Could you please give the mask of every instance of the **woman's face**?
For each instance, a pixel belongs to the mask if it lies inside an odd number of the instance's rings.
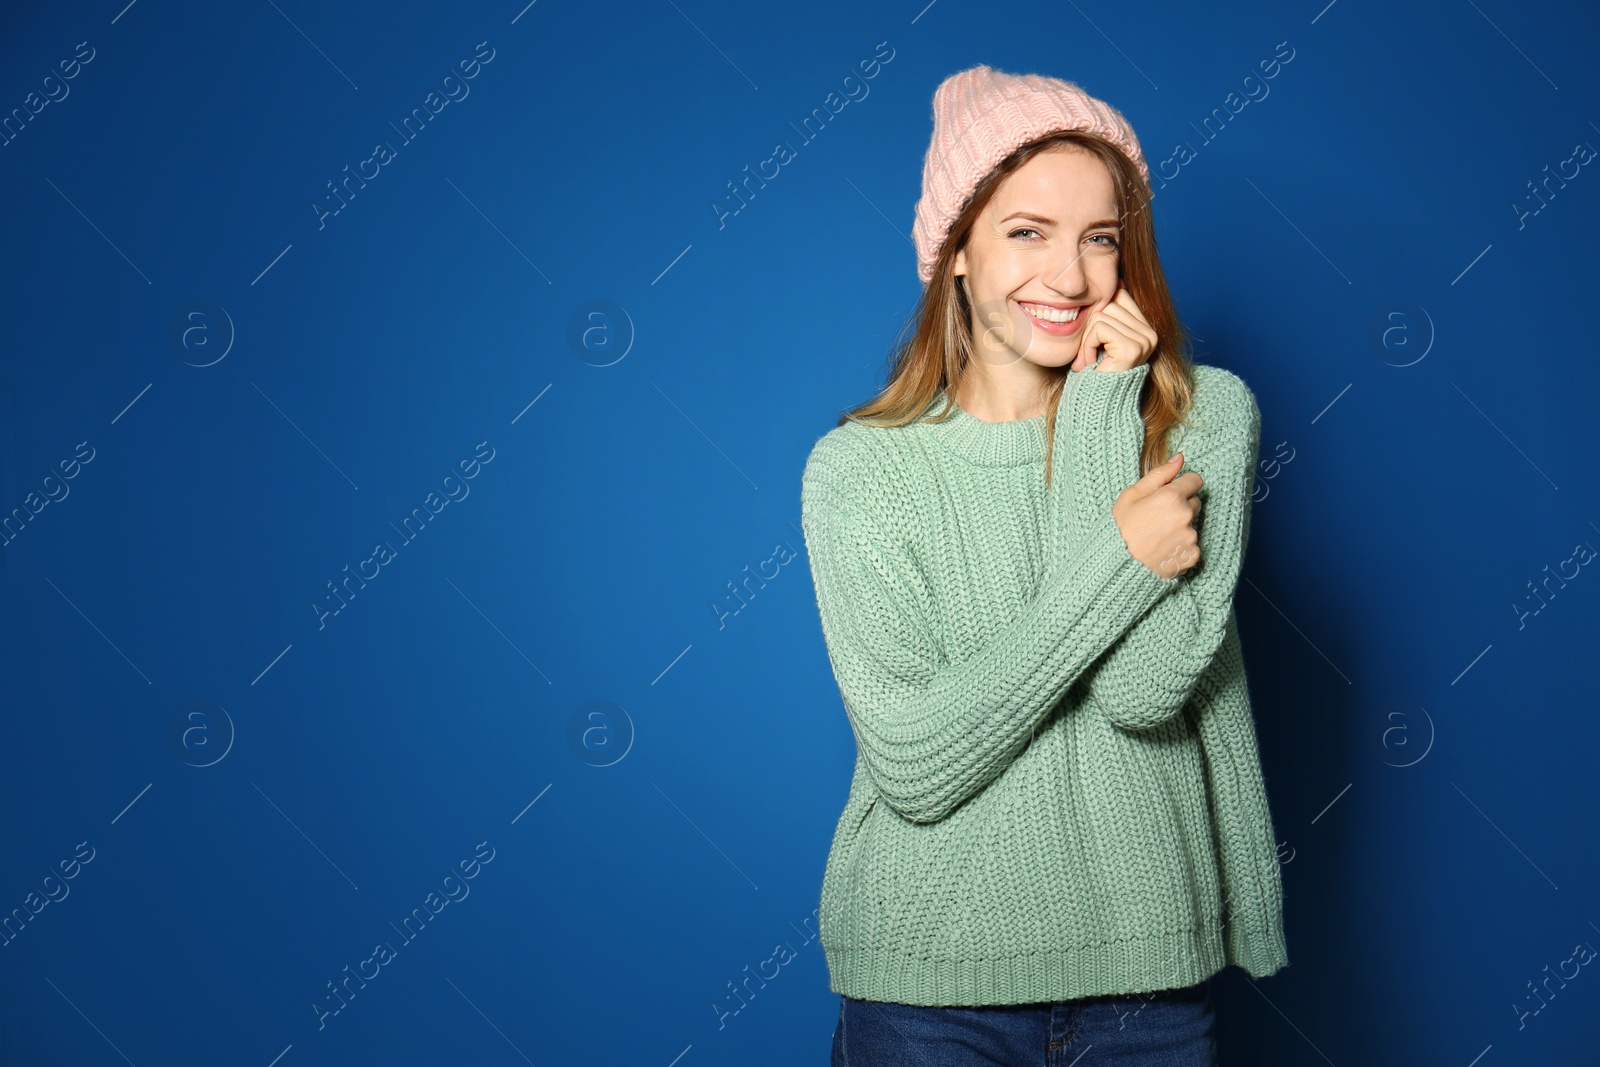
[[[1087,317],[1110,303],[1117,293],[1121,236],[1110,173],[1098,157],[1083,149],[1063,148],[1038,153],[1006,179],[976,221],[967,242],[954,259],[954,275],[965,275],[972,308],[976,357],[994,366],[1024,361],[1051,368],[1065,367],[1076,358]]]

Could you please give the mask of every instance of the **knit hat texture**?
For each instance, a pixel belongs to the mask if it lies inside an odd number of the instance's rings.
[[[920,279],[925,285],[931,281],[935,261],[951,226],[983,178],[1018,147],[1041,136],[1065,130],[1083,130],[1102,136],[1123,150],[1131,158],[1148,184],[1149,172],[1133,129],[1118,110],[1086,93],[1074,83],[1036,74],[1014,75],[980,65],[949,76],[938,87],[933,98],[933,133],[924,164],[921,196],[916,207],[913,235]]]

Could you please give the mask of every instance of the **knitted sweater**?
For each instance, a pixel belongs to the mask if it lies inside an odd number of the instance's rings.
[[[1193,412],[1170,439],[1204,480],[1196,526],[1203,560],[1180,576],[1166,580],[1131,555],[1110,510],[1119,493],[1139,478],[1140,391],[1150,368],[1103,372],[1098,365],[1069,374],[1056,415],[1052,485],[1044,487],[1045,418],[986,423],[956,406],[942,423],[943,390],[922,420],[891,428],[845,422],[816,441],[802,478],[802,521],[827,653],[858,748],[853,776],[824,870],[819,931],[835,994],[918,1005],[998,1005],[1142,992],[1200,983],[1231,962],[1260,978],[1286,965],[1281,880],[1232,601],[1247,540],[1261,414],[1244,381],[1220,367],[1196,365]]]

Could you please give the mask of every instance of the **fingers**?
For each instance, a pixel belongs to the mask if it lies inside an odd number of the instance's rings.
[[[1128,495],[1135,499],[1141,499],[1152,495],[1157,491],[1171,483],[1177,474],[1179,467],[1173,460],[1169,460],[1153,468],[1124,490],[1122,495]]]
[[[1104,340],[1097,329],[1103,317],[1101,310],[1089,314],[1079,338],[1079,349],[1068,369],[1073,372],[1081,371],[1094,362],[1097,357],[1097,350]],[[1113,301],[1121,296],[1123,290],[1119,289]]]
[[[1098,313],[1103,318],[1117,323],[1126,333],[1143,339],[1151,351],[1155,347],[1157,335],[1125,289],[1119,289],[1115,299]]]
[[[1191,513],[1191,519],[1201,511],[1204,502],[1200,494],[1203,484],[1203,479],[1198,473],[1191,471],[1174,479],[1168,484],[1179,496],[1181,501],[1189,505]]]
[[[1090,326],[1097,343],[1106,347],[1106,359],[1102,366],[1111,372],[1130,369],[1143,361],[1139,358],[1147,351],[1136,333],[1130,334],[1124,324],[1108,319],[1099,319]],[[1093,349],[1087,336],[1085,343],[1092,363]]]
[[[1158,336],[1125,288],[1119,288],[1110,303],[1092,314],[1083,332],[1079,350],[1069,369],[1078,372],[1095,361],[1097,347],[1106,346],[1108,359],[1112,361],[1111,370],[1126,370],[1143,362],[1156,347]]]
[[[1200,513],[1204,502],[1200,492],[1204,485],[1202,476],[1192,471],[1175,477],[1181,452],[1150,471],[1140,482],[1148,483],[1148,490],[1135,496],[1152,496],[1165,489],[1171,491],[1182,505],[1188,505],[1191,520]]]
[[[1165,578],[1171,579],[1190,569],[1199,562],[1200,551],[1197,545],[1181,545],[1173,550],[1152,569]]]
[[[1094,362],[1096,350],[1100,342],[1093,337],[1095,322],[1092,318],[1085,326],[1079,341],[1079,348],[1069,368],[1069,372],[1079,372]]]

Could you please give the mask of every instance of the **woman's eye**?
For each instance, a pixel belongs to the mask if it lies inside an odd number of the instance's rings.
[[[1091,240],[1097,240],[1104,239],[1107,243],[1101,246],[1110,249],[1114,249],[1119,247],[1119,243],[1116,237],[1109,234],[1099,234],[1094,236]]]
[[[1031,228],[1020,228],[1008,234],[1008,237],[1015,238],[1020,234],[1027,233],[1037,234],[1039,232]]]

